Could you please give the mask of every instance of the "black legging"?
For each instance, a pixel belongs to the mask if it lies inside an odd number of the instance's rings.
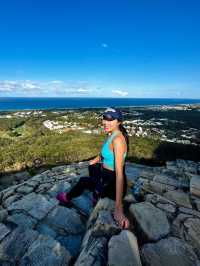
[[[72,198],[80,196],[86,188],[87,189],[93,192],[93,196],[97,199],[101,197],[102,198],[106,197],[110,198],[114,200],[116,199],[116,172],[102,167],[100,163],[98,163],[93,165],[89,165],[88,170],[89,168],[89,177],[81,177],[78,182],[71,190],[68,194],[69,198]],[[125,173],[125,167],[124,169],[124,181],[123,198],[126,194],[127,190],[127,181]]]

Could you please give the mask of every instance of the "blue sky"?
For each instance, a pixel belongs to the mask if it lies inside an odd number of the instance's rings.
[[[158,0],[98,0],[59,0],[55,1],[23,0],[8,0],[0,2],[0,34],[1,38],[0,47],[0,96],[55,96],[64,97],[68,96],[95,97],[136,97],[145,98],[149,97],[168,98],[200,98],[200,4],[199,0],[170,0],[166,1]]]

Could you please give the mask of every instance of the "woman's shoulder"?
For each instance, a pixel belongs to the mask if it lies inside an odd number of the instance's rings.
[[[113,143],[116,144],[114,143],[118,144],[119,143],[126,144],[125,138],[122,133],[120,133],[116,135],[113,139]]]

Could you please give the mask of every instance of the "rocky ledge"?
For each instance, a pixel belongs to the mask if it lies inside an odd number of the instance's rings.
[[[24,182],[10,187],[0,192],[0,266],[21,265],[47,266],[62,265],[83,265],[92,266],[97,265],[122,266],[136,265],[159,266],[175,266],[179,265],[186,266],[200,265],[200,163],[178,160],[171,162],[167,162],[165,167],[150,167],[127,163],[128,192],[124,200],[125,213],[130,219],[131,225],[129,230],[123,230],[117,226],[113,218],[114,202],[107,198],[101,199],[93,210],[91,203],[91,194],[88,190],[81,196],[74,199],[71,207],[61,206],[55,197],[59,191],[68,191],[74,186],[81,176],[88,176],[87,164],[82,163],[60,166],[39,174]],[[139,187],[136,194],[135,187]]]

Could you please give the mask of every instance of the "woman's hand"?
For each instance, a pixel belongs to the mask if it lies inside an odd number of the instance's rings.
[[[89,165],[92,165],[100,162],[100,156],[99,155],[93,159],[89,161]]]
[[[130,225],[130,222],[129,221],[125,216],[122,210],[123,209],[119,209],[115,208],[114,214],[114,218],[117,224],[123,229],[128,229]]]
[[[92,165],[96,163],[96,161],[94,159],[89,161],[89,165]]]

